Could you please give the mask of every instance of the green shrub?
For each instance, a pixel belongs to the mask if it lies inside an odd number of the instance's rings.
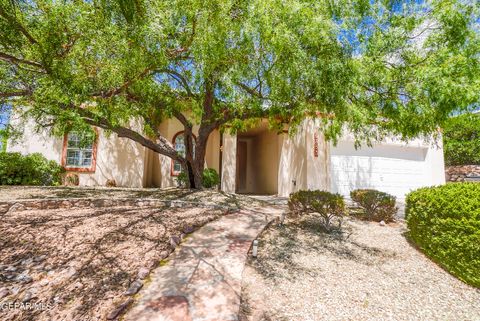
[[[206,168],[208,169],[204,169],[203,174],[203,183],[204,187],[209,188],[215,187],[216,186],[220,183],[220,179],[218,174],[215,169],[211,168]]]
[[[208,168],[203,170],[203,186],[206,188],[211,188],[219,184],[220,183],[220,179],[218,174],[215,170],[211,168]],[[188,175],[184,172],[183,171],[177,176],[176,181],[177,179],[177,183],[180,187],[184,187],[187,186],[188,179]]]
[[[0,185],[42,185],[44,186],[57,185],[61,184],[62,173],[64,172],[63,168],[55,162],[47,160],[43,155],[36,153],[24,156],[19,153],[12,153],[0,152]]]
[[[176,178],[177,183],[179,187],[184,187],[188,186],[187,181],[188,183],[188,175],[183,171],[181,172],[180,172]]]
[[[371,189],[357,189],[350,192],[351,199],[355,202],[365,211],[365,219],[379,222],[383,220],[383,221],[388,222],[394,221],[394,217],[397,212],[398,208],[396,206],[396,197],[384,192],[379,191]]]
[[[406,200],[406,215],[410,238],[431,258],[460,279],[476,287],[480,287],[480,183],[451,183],[443,186],[419,189],[408,194]]]
[[[346,213],[344,200],[342,196],[338,194],[333,194],[329,192],[317,190],[312,191],[308,190],[303,190],[290,194],[288,205],[290,210],[293,215],[297,215],[312,213],[319,213],[321,218],[321,223],[327,231],[331,230],[333,221],[337,220],[340,228],[343,217]]]
[[[444,147],[445,161],[446,165],[475,165],[480,164],[480,114],[463,114],[449,119],[444,127],[443,132]]]

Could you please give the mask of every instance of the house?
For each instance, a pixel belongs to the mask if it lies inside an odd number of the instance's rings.
[[[336,146],[326,141],[315,119],[306,119],[294,135],[269,130],[266,122],[260,122],[256,127],[234,135],[215,131],[209,137],[206,156],[206,167],[215,169],[221,175],[221,191],[230,192],[287,196],[292,192],[303,189],[321,189],[348,195],[351,190],[358,188],[373,188],[390,193],[401,198],[411,190],[420,187],[445,183],[443,153],[441,144],[417,139],[406,143],[391,139],[370,147],[355,149],[353,139],[347,135],[341,138]],[[79,146],[77,134],[71,133],[62,138],[52,137],[45,132],[35,133],[32,124],[27,123],[24,127],[24,135],[20,141],[8,143],[8,152],[20,152],[24,154],[38,152],[62,164],[68,171],[77,173],[81,186],[105,186],[107,180],[113,179],[118,186],[135,187],[170,187],[176,185],[176,177],[180,172],[181,166],[165,156],[159,155],[130,140],[112,134],[108,135],[101,129],[97,129],[97,139],[88,146]],[[181,124],[174,118],[162,123],[159,130],[180,152],[184,149]]]

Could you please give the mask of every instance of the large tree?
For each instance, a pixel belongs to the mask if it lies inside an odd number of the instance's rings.
[[[434,133],[453,110],[466,108],[479,101],[480,83],[478,3],[458,0],[412,1],[288,0],[205,0],[31,1],[0,0],[0,101],[13,104],[16,112],[35,119],[39,126],[51,128],[53,135],[94,125],[135,141],[152,150],[180,162],[190,178],[190,187],[201,188],[206,146],[210,132],[227,126],[233,130],[241,128],[255,119],[267,118],[275,128],[288,124],[293,128],[307,116],[321,118],[327,138],[335,139],[344,128],[353,132],[359,141],[369,141],[391,133],[406,138]],[[160,122],[173,116],[184,125],[187,151],[185,157],[175,151],[167,137],[162,136],[158,129]],[[194,143],[192,129],[195,124],[200,126]]]

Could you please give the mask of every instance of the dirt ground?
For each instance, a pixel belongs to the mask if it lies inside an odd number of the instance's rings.
[[[249,259],[243,274],[241,314],[241,320],[339,320],[480,320],[480,290],[467,285],[446,272],[411,245],[404,236],[406,228],[403,222],[381,226],[377,223],[349,219],[344,223],[342,232],[328,234],[322,231],[313,214],[298,220],[288,220],[284,226],[272,225],[259,237],[258,259]]]
[[[181,234],[189,233],[196,228],[225,214],[226,210],[214,210],[206,208],[156,208],[123,207],[12,211],[0,215],[0,320],[104,320],[119,304],[131,297],[125,293],[135,281],[148,282],[148,271],[158,266],[180,240]],[[206,202],[223,202],[231,204],[237,202],[220,193],[206,191],[193,193],[183,190],[159,191],[136,191],[119,189],[99,191],[95,189],[37,188],[0,188],[0,199],[7,200],[26,198],[58,198],[79,197],[136,197],[143,196],[194,200],[199,198]]]

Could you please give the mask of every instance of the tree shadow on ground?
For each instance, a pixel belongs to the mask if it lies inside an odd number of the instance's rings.
[[[250,259],[248,263],[263,277],[273,282],[280,278],[288,277],[292,280],[308,275],[314,276],[321,272],[321,268],[313,269],[300,263],[296,258],[303,255],[318,253],[318,255],[325,255],[332,259],[350,261],[369,266],[380,264],[386,260],[397,256],[394,252],[379,247],[367,245],[356,240],[351,236],[356,232],[354,227],[344,224],[342,228],[333,230],[327,233],[324,227],[319,223],[319,219],[313,214],[294,221],[290,220],[284,225],[272,225],[259,237],[259,252],[264,252],[265,256],[258,259]]]
[[[22,301],[28,292],[32,292],[32,302],[42,302],[50,304],[53,308],[47,311],[40,310],[15,312],[20,315],[7,315],[7,319],[36,320],[67,319],[86,320],[96,320],[103,317],[107,309],[112,310],[119,300],[125,300],[124,293],[136,278],[140,267],[154,268],[172,249],[171,237],[178,237],[187,226],[198,227],[222,215],[224,211],[203,209],[142,208],[134,207],[115,207],[111,208],[64,210],[25,211],[8,213],[1,218],[0,229],[0,287],[7,287],[11,293],[6,299],[10,301]],[[28,282],[18,281],[20,275],[27,275],[34,279]]]

